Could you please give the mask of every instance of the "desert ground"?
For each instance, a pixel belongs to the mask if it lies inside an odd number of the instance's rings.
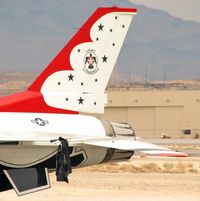
[[[127,162],[97,166],[74,170],[70,177],[70,184],[56,182],[55,174],[51,172],[50,176],[52,188],[32,194],[27,195],[20,197],[17,196],[13,190],[1,193],[0,196],[0,201],[45,201],[62,201],[66,200],[75,201],[92,201],[96,200],[112,201],[130,201],[134,200],[141,201],[168,201],[172,200],[177,201],[200,200],[200,158],[189,158],[185,159],[149,157],[136,157]]]

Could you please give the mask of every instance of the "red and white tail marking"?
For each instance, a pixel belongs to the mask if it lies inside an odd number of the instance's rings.
[[[136,13],[136,9],[130,9],[113,7],[111,8],[98,8],[95,12],[63,49],[29,88],[30,91],[37,91],[41,92],[47,105],[55,108],[71,110],[80,112],[101,113],[104,111],[104,106],[107,102],[107,98],[104,92],[108,82],[121,48],[131,22],[132,18]]]

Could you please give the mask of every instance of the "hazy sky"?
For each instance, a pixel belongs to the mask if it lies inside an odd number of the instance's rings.
[[[157,8],[164,10],[175,16],[180,17],[184,19],[197,21],[200,22],[200,0],[129,0],[131,1],[138,4],[142,4],[148,6],[148,7]]]

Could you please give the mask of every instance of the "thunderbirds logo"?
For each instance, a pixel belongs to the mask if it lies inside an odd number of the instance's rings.
[[[83,69],[85,73],[92,75],[96,73],[99,70],[98,65],[98,58],[96,54],[95,55],[95,50],[90,49],[86,51],[86,54],[84,58],[84,69]]]

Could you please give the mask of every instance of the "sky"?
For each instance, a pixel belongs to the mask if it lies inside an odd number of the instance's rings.
[[[75,1],[66,0],[0,0],[0,72],[5,71],[42,71],[63,47],[77,29],[96,7],[108,5],[111,6],[118,2],[117,6],[133,6],[126,0],[84,0],[84,5],[82,4],[83,0],[73,0]],[[185,70],[187,66],[193,66],[194,71],[188,71],[195,75],[200,75],[200,70],[199,66],[200,60],[200,25],[196,23],[192,23],[173,18],[162,12],[142,8],[138,10],[138,15],[129,33],[129,38],[126,39],[125,44],[118,61],[118,65],[122,67],[127,73],[129,68],[129,63],[134,63],[134,73],[143,76],[145,71],[145,64],[150,62],[152,67],[151,71],[152,77],[157,74],[152,72],[159,72],[161,77],[163,71],[159,69],[160,62],[166,64],[169,59],[172,64],[177,66],[176,71],[177,75],[180,68],[180,76],[184,75],[188,76],[188,72]],[[165,0],[165,5],[163,0],[130,0],[139,3],[146,2],[148,7],[160,8],[164,10],[168,9],[172,15],[177,16],[177,12],[173,13],[173,8],[177,11],[180,7],[183,15],[180,14],[179,17],[185,16],[186,12],[183,12],[184,8],[190,10],[195,10],[200,7],[197,5],[200,0],[187,0],[193,8],[189,9],[185,4],[186,0]],[[169,69],[166,74],[171,74]],[[80,12],[73,12],[76,10],[82,11]],[[124,65],[125,60],[128,64]],[[131,34],[135,34],[133,38]]]
[[[149,7],[154,8],[156,8],[164,10],[173,15],[173,16],[180,17],[186,20],[191,20],[200,22],[200,0],[129,0],[137,4],[142,4]]]

